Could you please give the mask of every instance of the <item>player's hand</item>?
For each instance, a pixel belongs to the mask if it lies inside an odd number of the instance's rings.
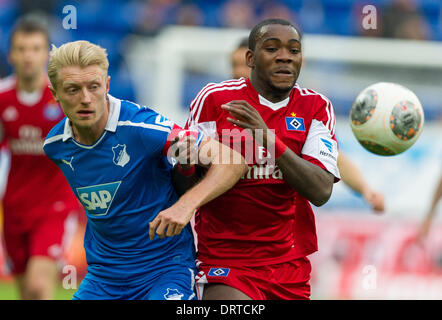
[[[256,142],[262,146],[267,147],[267,132],[268,128],[266,124],[257,110],[252,106],[248,102],[244,101],[235,100],[221,106],[221,108],[228,111],[234,118],[227,117],[227,120],[233,124],[250,131]],[[260,129],[259,135],[257,129]]]
[[[193,135],[189,135],[181,138],[177,136],[174,140],[171,145],[172,157],[175,158],[180,165],[183,170],[189,170],[192,166],[196,164],[197,160],[198,151],[198,147],[196,143],[196,139]]]
[[[383,213],[385,209],[385,205],[384,196],[382,193],[374,191],[370,189],[368,189],[363,192],[363,196],[364,198],[370,205],[374,211],[374,212],[379,214]]]
[[[195,210],[187,210],[176,205],[174,205],[167,209],[162,211],[157,215],[153,221],[149,223],[149,236],[150,240],[154,240],[155,234],[162,238],[166,236],[170,237],[172,236],[179,235],[184,227],[185,227],[190,220]]]

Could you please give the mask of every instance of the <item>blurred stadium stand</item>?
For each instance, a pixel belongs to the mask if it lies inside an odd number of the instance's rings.
[[[104,46],[108,50],[111,67],[110,74],[113,80],[112,94],[136,100],[136,96],[128,77],[124,56],[126,47],[124,39],[129,35],[134,33],[152,37],[168,25],[196,25],[210,27],[235,28],[249,29],[258,21],[271,15],[281,16],[295,21],[306,34],[329,34],[347,36],[356,36],[360,34],[360,10],[364,4],[375,5],[378,9],[380,30],[384,24],[382,20],[383,13],[396,3],[396,10],[411,11],[421,17],[428,29],[425,35],[427,40],[442,40],[441,0],[422,0],[418,1],[390,0],[351,1],[343,0],[260,0],[256,1],[246,0],[152,0],[148,1],[134,0],[129,1],[119,0],[90,0],[86,1],[48,0],[37,1],[21,0],[0,0],[0,57],[6,56],[10,28],[21,13],[41,12],[49,16],[53,42],[57,45],[67,41],[86,39]],[[194,88],[214,79],[206,79],[201,74],[190,72],[186,75],[189,85],[183,95],[185,105],[194,94]],[[62,29],[63,9],[65,5],[74,5],[77,10],[77,29],[73,30]],[[0,60],[0,77],[9,73],[10,69],[5,62],[5,58]],[[407,2],[416,4],[416,8],[406,9],[399,9]]]

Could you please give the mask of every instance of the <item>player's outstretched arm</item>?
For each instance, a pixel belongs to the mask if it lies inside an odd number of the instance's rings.
[[[437,187],[433,195],[429,210],[428,211],[420,228],[419,233],[420,238],[425,238],[428,234],[434,219],[436,215],[436,211],[437,205],[439,201],[442,197],[442,176],[441,176]]]
[[[152,240],[156,233],[161,239],[165,236],[172,236],[180,234],[182,230],[190,220],[195,210],[205,204],[214,199],[228,190],[235,185],[248,168],[243,157],[237,152],[207,136],[198,149],[198,164],[210,167],[202,180],[184,194],[180,198],[174,205],[167,209],[160,212],[154,220],[150,223],[149,236]]]
[[[177,157],[174,157],[178,163],[171,171],[172,183],[178,195],[180,196],[190,189],[200,181],[207,171],[208,167],[199,165],[196,165],[196,163],[197,153],[193,151],[198,149],[195,136],[190,135],[176,142],[176,148],[179,153]]]
[[[340,151],[337,162],[342,181],[353,190],[363,196],[365,200],[372,208],[375,212],[379,213],[383,212],[385,208],[384,199],[384,195],[381,193],[373,190],[370,186],[364,179],[362,174],[358,167],[343,153]]]

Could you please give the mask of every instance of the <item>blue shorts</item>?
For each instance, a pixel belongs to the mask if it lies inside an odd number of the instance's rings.
[[[165,267],[160,274],[147,277],[145,281],[141,281],[135,285],[115,285],[104,283],[95,278],[86,276],[81,283],[79,288],[73,297],[73,300],[166,300],[197,300],[195,285],[195,269],[181,265],[173,265],[175,266]]]

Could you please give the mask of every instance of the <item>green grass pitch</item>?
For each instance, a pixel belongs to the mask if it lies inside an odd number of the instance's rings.
[[[0,281],[0,300],[18,300],[19,298],[19,293],[17,288],[14,282],[12,281]],[[55,296],[55,300],[71,300],[73,295],[76,291],[76,289],[65,289],[60,285],[59,285],[56,290]]]

